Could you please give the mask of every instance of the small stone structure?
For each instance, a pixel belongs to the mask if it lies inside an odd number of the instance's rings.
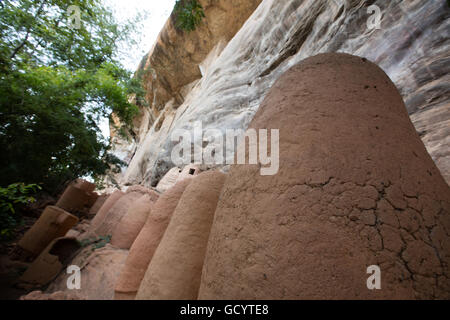
[[[78,187],[74,184],[70,184],[66,189],[56,204],[56,206],[69,212],[74,213],[84,212],[88,212],[91,206],[94,204],[98,197],[97,193],[88,192]]]
[[[108,198],[110,196],[107,194],[102,194],[104,195],[100,195],[95,202],[91,207],[89,211],[89,216],[94,217],[98,212]]]

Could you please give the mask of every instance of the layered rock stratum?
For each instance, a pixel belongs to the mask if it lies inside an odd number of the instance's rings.
[[[115,135],[116,153],[129,164],[118,180],[121,184],[142,184],[155,186],[165,173],[174,166],[170,158],[170,153],[173,146],[169,135],[176,129],[191,128],[196,120],[202,121],[203,129],[246,129],[271,86],[289,68],[305,58],[324,52],[342,52],[364,57],[380,66],[394,82],[404,99],[408,113],[432,157],[448,182],[450,181],[450,130],[449,79],[450,11],[446,0],[426,1],[385,1],[313,0],[213,1],[201,0],[207,17],[198,29],[190,33],[176,30],[172,16],[162,30],[157,42],[141,64],[140,70],[144,75],[149,107],[142,107],[141,116],[136,119],[132,142],[125,142]],[[367,11],[372,4],[378,6],[381,15],[378,29],[376,23],[376,12]]]

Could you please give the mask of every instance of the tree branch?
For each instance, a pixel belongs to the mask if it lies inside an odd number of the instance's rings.
[[[14,59],[15,57],[19,52],[26,44],[30,35],[32,26],[31,27],[31,23],[29,27],[28,25],[27,31],[25,37],[21,43],[14,49],[10,57],[10,60]],[[41,1],[40,5],[34,17],[34,19],[38,19],[37,18],[42,11],[45,4],[45,0]]]

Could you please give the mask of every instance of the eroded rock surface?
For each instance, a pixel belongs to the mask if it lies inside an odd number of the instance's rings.
[[[155,185],[173,165],[170,156],[173,145],[169,136],[173,130],[182,128],[191,129],[196,120],[202,121],[203,129],[246,129],[271,86],[289,68],[305,58],[324,52],[343,52],[365,57],[379,65],[390,77],[399,89],[409,114],[428,150],[446,179],[450,182],[450,107],[448,103],[450,89],[449,78],[450,11],[446,0],[426,1],[400,1],[296,0],[264,0],[230,41],[212,37],[207,45],[190,39],[203,37],[193,33],[185,38],[174,31],[171,20],[164,28],[156,45],[146,58],[146,62],[143,66],[151,108],[145,108],[137,123],[133,151],[128,153],[130,161],[128,168],[121,179],[122,183],[140,183]],[[381,13],[380,29],[368,28],[374,20],[373,13],[368,12],[369,5],[378,5]],[[237,1],[220,1],[220,6],[230,3],[229,13],[233,15],[242,8],[233,9]],[[258,1],[252,1],[247,8],[253,10]],[[206,11],[206,16],[215,19],[215,13]],[[218,23],[217,28],[227,29],[226,23]],[[188,55],[173,47],[193,52]],[[187,62],[184,56],[193,57]]]
[[[164,130],[159,133],[163,121],[171,121],[175,109],[183,102],[188,91],[185,87],[201,78],[205,71],[201,66],[218,43],[226,44],[236,33],[261,2],[261,0],[198,0],[204,9],[205,17],[195,31],[185,32],[175,27],[175,17],[173,13],[161,31],[155,43],[148,54],[144,56],[137,72],[143,75],[146,97],[149,107],[141,107],[141,113],[134,121],[133,133],[129,138],[135,137],[137,141],[131,143],[117,136],[114,127],[110,125],[112,137],[116,146],[116,155],[128,164],[138,148],[137,142],[142,142],[149,129],[154,125],[156,129],[155,135],[165,135]],[[150,152],[158,153],[158,145],[152,145]],[[171,168],[166,168],[165,173]],[[116,125],[119,123],[116,117]]]
[[[79,290],[67,290],[67,283],[68,277],[72,275],[62,272],[58,277],[48,288],[44,293],[51,295],[57,293],[58,299],[64,299],[65,296],[68,299],[95,300],[112,300],[114,296],[114,287],[120,272],[124,264],[129,250],[117,249],[108,244],[104,247],[100,248],[89,246],[82,250],[69,264],[79,266],[81,270],[81,284]]]

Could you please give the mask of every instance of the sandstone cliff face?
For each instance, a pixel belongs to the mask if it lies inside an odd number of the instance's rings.
[[[142,66],[150,107],[143,108],[141,116],[136,120],[135,139],[125,150],[123,145],[116,150],[122,158],[131,159],[128,167],[119,180],[122,184],[142,183],[155,186],[164,173],[174,166],[170,158],[171,148],[170,133],[179,128],[191,128],[195,120],[202,121],[204,131],[210,128],[222,130],[247,127],[269,89],[282,73],[301,60],[319,53],[330,52],[342,52],[365,57],[380,66],[388,75],[399,89],[409,114],[426,147],[447,181],[450,182],[450,106],[449,102],[450,82],[449,68],[450,28],[450,11],[446,0],[427,1],[303,0],[224,1],[202,1],[207,18],[199,29],[189,34],[175,30],[172,19],[168,21],[153,48],[143,61]],[[373,3],[381,9],[380,29],[370,29],[375,15],[367,10]]]
[[[228,43],[259,4],[262,0],[219,0],[200,0],[206,17],[198,28],[193,32],[184,32],[175,28],[175,19],[173,14],[164,27],[151,51],[143,62],[142,67],[146,72],[144,76],[147,93],[147,99],[150,103],[154,115],[158,115],[168,101],[174,98],[177,105],[183,103],[182,87],[202,77],[200,65],[217,43],[222,40]]]
[[[175,27],[175,19],[173,13],[166,23],[149,53],[143,57],[137,73],[142,73],[146,95],[149,106],[141,108],[141,114],[134,121],[134,135],[138,141],[142,141],[146,134],[163,110],[169,111],[183,103],[186,92],[183,87],[201,78],[203,70],[199,66],[207,57],[211,51],[219,42],[225,44],[232,38],[261,2],[261,0],[200,0],[206,16],[194,32],[185,32]],[[116,149],[116,154],[122,159],[129,163],[137,147],[134,141],[124,141],[115,135],[115,128],[111,126],[112,135]],[[112,118],[116,126],[120,124],[116,116]],[[163,115],[160,122],[156,125],[160,127],[165,118]],[[166,104],[173,99],[169,105]]]

